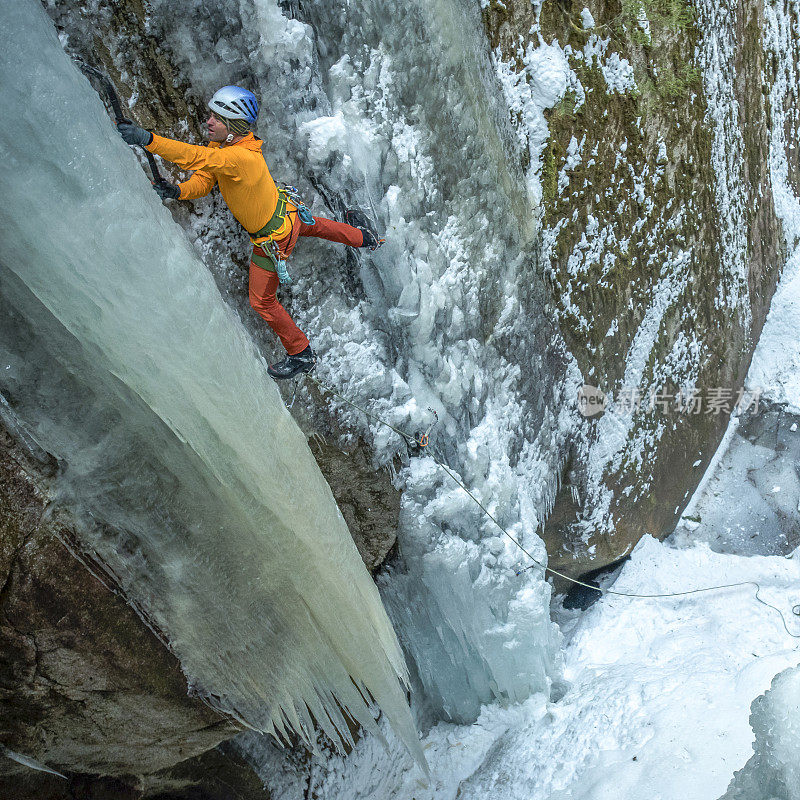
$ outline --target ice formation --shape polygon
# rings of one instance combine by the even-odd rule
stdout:
[[[201,96],[245,75],[264,102],[262,121],[274,174],[299,182],[305,174],[332,208],[356,203],[372,210],[391,235],[388,245],[360,267],[363,292],[319,291],[343,280],[326,244],[310,244],[296,255],[298,319],[325,355],[322,376],[395,424],[412,428],[431,406],[440,416],[436,450],[537,557],[544,554],[536,533],[552,502],[562,454],[575,422],[571,398],[580,380],[552,325],[538,271],[538,159],[548,134],[543,112],[571,89],[582,98],[563,51],[553,42],[524,52],[525,80],[486,57],[475,3],[375,0],[334,0],[309,4],[248,0],[192,4],[192,13],[177,16],[168,0],[152,0],[149,18],[182,78]],[[404,488],[399,565],[382,580],[382,591],[423,692],[431,784],[394,747],[388,756],[365,737],[349,759],[311,768],[318,797],[451,798],[462,787],[462,797],[583,798],[648,798],[673,780],[675,800],[723,792],[734,760],[742,764],[750,751],[745,706],[794,658],[778,620],[747,593],[668,605],[602,602],[573,627],[563,658],[571,687],[557,703],[548,693],[562,673],[559,635],[548,619],[549,588],[535,570],[515,576],[519,554],[429,460],[418,459],[399,476]],[[245,379],[186,367],[162,399],[145,391],[174,345],[175,324],[156,315],[147,348],[120,338],[117,328],[137,309],[137,291],[124,292],[121,317],[107,318],[117,287],[94,299],[85,290],[98,279],[70,254],[74,227],[55,218],[55,252],[70,264],[91,307],[66,334],[9,275],[3,294],[17,299],[3,319],[13,319],[48,366],[46,380],[32,393],[21,353],[8,354],[10,384],[50,404],[83,375],[97,378],[66,395],[94,392],[85,408],[62,399],[61,424],[36,431],[50,443],[77,429],[70,418],[100,420],[111,399],[126,412],[112,416],[118,451],[97,455],[94,441],[83,445],[87,460],[73,467],[73,487],[97,486],[104,503],[138,493],[125,467],[131,456],[150,481],[136,536],[119,540],[128,581],[141,578],[154,517],[175,524],[174,514],[159,507],[164,473],[182,476],[176,505],[187,513],[157,572],[141,581],[147,607],[184,620],[188,639],[174,644],[192,652],[203,616],[190,589],[198,569],[220,581],[219,562],[246,563],[250,572],[214,594],[248,610],[202,635],[221,643],[208,658],[226,669],[200,689],[246,696],[269,681],[254,668],[264,651],[258,641],[241,652],[226,625],[246,631],[270,592],[251,556],[262,548],[246,502],[235,522],[220,518],[200,566],[184,559],[181,539],[197,540],[221,492],[230,503],[252,489],[251,474],[207,474],[209,450],[250,453],[250,469],[266,470],[262,451],[234,437],[240,431],[211,429],[222,413],[252,414],[252,393],[273,412],[279,398],[256,374],[255,359],[213,295],[213,288],[157,204],[84,86],[82,106],[96,109],[70,126],[72,151],[58,186],[74,186],[83,216],[119,214],[112,248],[98,240],[107,267],[138,280],[144,297],[164,296],[193,310],[183,323],[200,327],[188,363],[241,368]],[[722,6],[703,0],[703,53],[721,216],[725,229],[726,301],[746,308],[738,119],[731,81],[733,23]],[[795,559],[725,557],[698,546],[680,551],[645,540],[618,584],[632,591],[671,587],[758,576],[778,603],[798,579]],[[654,299],[626,358],[625,381],[638,382],[666,309],[677,297],[683,264],[681,252],[663,264]],[[631,90],[630,68],[594,35],[582,57],[597,59],[610,90]],[[341,406],[342,417],[372,443],[377,461],[388,462],[400,446],[394,435]],[[201,388],[199,401],[232,384],[241,389],[225,408],[200,408],[185,433],[184,387]],[[53,301],[62,272],[32,272],[38,295],[57,316],[84,310]],[[127,360],[109,372],[110,356],[83,338],[103,324],[109,342],[142,368],[133,376]],[[290,592],[297,578],[318,582],[311,548],[284,572]],[[621,442],[610,436],[594,452],[598,485]],[[139,256],[155,249],[165,270],[153,274]],[[112,176],[93,170],[99,152],[116,164]],[[508,106],[520,114],[525,136],[507,128]],[[165,599],[158,591],[163,578],[186,589]],[[532,167],[520,175],[516,150],[528,147]],[[21,265],[40,244],[31,232],[29,247],[15,250]],[[295,797],[283,771],[274,796]],[[143,448],[134,434],[148,424],[151,448]],[[28,225],[38,211],[17,193]],[[295,436],[287,419],[275,416],[282,436]],[[391,640],[382,647],[400,670]],[[131,259],[116,252],[132,240]],[[136,203],[121,204],[120,185]],[[106,493],[106,473],[120,486]],[[181,281],[190,260],[193,282]],[[645,201],[643,176],[635,189]],[[310,667],[326,674],[330,662]]]
[[[752,585],[695,596],[650,600],[606,596],[584,613],[559,611],[565,636],[565,673],[569,689],[555,702],[540,693],[517,705],[487,704],[474,725],[439,722],[426,733],[422,741],[432,772],[428,781],[394,743],[389,755],[372,739],[361,741],[347,758],[335,758],[300,775],[284,763],[263,761],[261,774],[278,800],[302,800],[309,785],[319,800],[408,800],[609,800],[622,797],[626,800],[710,800],[723,794],[737,765],[743,765],[752,753],[752,733],[748,720],[750,701],[767,688],[776,672],[798,664],[797,642],[788,636],[777,613],[755,601]],[[791,630],[800,634],[800,626],[790,609],[799,600],[800,558],[741,556],[714,553],[703,544],[680,549],[644,536],[613,585],[614,590],[637,593],[668,592],[709,585],[754,580],[761,582],[763,599],[781,609]],[[792,747],[788,725],[781,723],[780,739]],[[763,800],[770,795],[749,795],[739,800]],[[778,712],[786,693],[772,707]]]
[[[572,399],[578,383],[558,332],[542,313],[545,294],[538,272],[534,218],[524,178],[507,152],[516,145],[483,42],[479,10],[454,0],[403,2],[349,0],[306,4],[294,10],[270,0],[196,5],[197,14],[178,18],[171,3],[155,2],[151,21],[194,90],[208,93],[222,78],[210,40],[224,39],[239,56],[228,64],[228,75],[246,77],[265,102],[260,122],[273,175],[309,176],[330,205],[359,205],[376,215],[388,243],[361,267],[359,286],[351,294],[341,290],[342,276],[333,250],[306,241],[294,256],[298,321],[324,355],[319,372],[347,396],[397,426],[411,430],[430,421],[429,406],[439,414],[434,449],[539,559],[546,558],[537,532],[556,491],[563,447],[577,416]],[[424,458],[402,472],[403,504],[399,533],[401,564],[380,582],[384,601],[434,716],[475,720],[482,704],[496,698],[521,701],[531,692],[546,691],[559,674],[558,634],[548,615],[549,588],[538,571],[514,575],[521,556],[442,471]],[[397,436],[345,406],[333,406],[339,415],[373,445],[376,461],[388,462],[404,446]],[[562,55],[541,64],[541,92],[553,101],[565,80]],[[312,210],[331,215],[320,203]]]
[[[371,740],[361,741],[352,755],[293,777],[290,766],[263,759],[261,773],[282,800],[296,800],[311,786],[317,797],[440,800],[471,798],[605,800],[610,797],[706,800],[724,793],[735,765],[744,763],[751,751],[751,732],[746,720],[751,699],[766,688],[775,672],[797,663],[797,648],[776,612],[757,603],[751,586],[694,597],[647,602],[606,597],[578,620],[564,613],[566,693],[554,702],[544,691],[533,692],[522,703],[484,703],[474,725],[437,721],[423,739],[433,773],[427,783],[407,760],[383,754]],[[726,303],[747,315],[741,184],[739,177],[741,144],[732,72],[735,18],[727,5],[702,3],[705,81],[710,101],[709,124],[715,127],[714,155],[721,220],[726,227],[723,257],[728,271],[720,291]],[[800,633],[790,608],[797,602],[798,556],[742,556],[712,552],[706,545],[684,540],[678,548],[646,538],[637,547],[614,587],[629,592],[675,591],[727,582],[759,580],[764,598],[780,608],[791,630]],[[437,551],[420,547],[421,558],[412,553],[416,570],[430,565],[427,581],[434,582],[448,567],[454,574],[445,581],[448,588],[469,579],[447,555],[460,545],[450,534],[465,530],[470,512],[425,463],[418,463],[409,479],[404,534],[409,523],[446,531]],[[636,381],[666,307],[674,301],[683,265],[679,257],[665,265],[655,300],[626,360],[626,379]],[[501,66],[507,98],[529,127],[527,143],[541,136],[541,101]],[[796,320],[788,302],[774,324],[787,335],[774,360],[774,375],[781,375],[797,345],[788,346],[788,332]],[[598,446],[597,461],[615,458],[617,442],[612,438]],[[475,641],[469,618],[455,650],[461,655],[464,641]],[[426,593],[405,596],[408,605],[431,603]],[[444,707],[462,700],[452,691],[436,699]],[[406,625],[407,637],[421,637],[426,628]],[[426,692],[436,697],[436,679],[423,678]],[[406,548],[429,540],[420,536],[406,539]],[[394,592],[404,577],[401,573],[384,592]],[[432,658],[422,666],[434,671],[440,663]],[[400,181],[390,201],[407,190]],[[424,481],[436,488],[432,504]],[[726,497],[729,508],[746,498]],[[469,538],[461,535],[463,551],[469,552]],[[413,506],[416,491],[427,501]],[[458,630],[448,626],[444,634],[456,637]],[[437,585],[436,592],[446,604],[446,593]],[[441,629],[428,634],[442,638]],[[452,682],[454,670],[444,669]],[[461,507],[461,519],[451,512]]]
[[[403,658],[376,588],[361,561],[329,489],[249,339],[185,237],[158,200],[130,149],[122,142],[97,95],[65,53],[37,0],[13,0],[0,8],[3,125],[0,129],[3,201],[0,218],[3,242],[0,382],[4,393],[39,442],[62,459],[61,495],[84,518],[92,546],[115,573],[128,595],[168,639],[194,686],[209,702],[259,730],[292,728],[310,737],[313,717],[328,733],[349,736],[339,705],[370,730],[376,727],[363,698],[371,695],[418,758],[422,759],[401,683],[406,674]]]
[[[754,755],[741,770],[737,772],[727,791],[719,800],[800,800],[800,667],[794,667],[777,675],[768,691],[754,701],[752,706],[751,723],[755,732]]]

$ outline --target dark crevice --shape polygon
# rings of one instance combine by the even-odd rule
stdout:
[[[0,616],[9,626],[22,635],[27,635],[18,630],[10,621],[7,617],[5,611],[8,604],[12,587],[13,579],[17,571],[18,563],[25,548],[28,544],[38,532],[38,528],[35,528],[25,535],[19,546],[15,549],[9,565],[8,573],[2,587],[0,587]]]
[[[581,574],[578,578],[581,582],[598,588],[594,589],[574,583],[564,598],[562,606],[566,609],[575,609],[586,610],[602,597],[601,587],[603,583],[602,579],[610,576],[627,562],[630,556],[626,556],[612,563],[591,571]]]

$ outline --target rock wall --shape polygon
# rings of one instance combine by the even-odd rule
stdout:
[[[34,759],[68,777],[67,781],[0,756],[0,795],[15,800],[72,797],[142,796],[138,779],[146,775],[149,790],[160,790],[175,780],[164,772],[187,759],[195,758],[234,735],[241,728],[189,695],[186,679],[176,658],[117,591],[110,576],[87,554],[82,554],[71,522],[51,504],[46,481],[59,467],[51,457],[23,444],[3,426],[0,430],[0,742],[10,750]],[[5,408],[3,421],[20,432]]]
[[[691,4],[682,0],[623,0],[619,2],[544,2],[540,6],[523,0],[491,1],[483,13],[496,62],[530,82],[531,45],[555,45],[554,54],[567,60],[572,73],[557,102],[545,112],[549,128],[540,159],[525,166],[541,181],[544,263],[560,328],[587,384],[601,388],[610,402],[604,415],[588,418],[570,453],[563,484],[545,533],[551,565],[574,573],[607,564],[626,554],[645,531],[661,538],[671,532],[722,435],[744,379],[785,256],[782,231],[774,211],[769,170],[769,120],[762,31],[764,8],[759,0]],[[523,138],[533,138],[519,117],[512,120]],[[727,400],[718,413],[708,413],[714,398]],[[689,405],[693,395],[700,397],[700,408]]]

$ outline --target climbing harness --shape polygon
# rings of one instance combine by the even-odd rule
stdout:
[[[286,266],[285,260],[281,258],[280,250],[276,242],[271,240],[268,240],[254,245],[251,261],[258,267],[264,270],[277,273],[280,284],[286,284],[291,282]]]
[[[286,260],[282,258],[279,246],[274,239],[269,238],[282,227],[288,215],[293,212],[289,210],[289,205],[294,206],[299,218],[307,225],[314,225],[316,221],[301,199],[297,188],[289,184],[277,183],[278,199],[275,211],[269,221],[258,231],[249,235],[255,247],[259,248],[264,255],[256,253],[252,260],[257,266],[277,273],[281,285],[292,283],[288,272]],[[258,243],[254,240],[262,238],[266,240]],[[258,263],[261,259],[266,263]]]
[[[283,190],[278,189],[278,201],[268,223],[260,230],[250,234],[250,240],[253,244],[253,254],[250,259],[256,266],[271,272],[278,272],[278,280],[282,285],[293,282],[286,267],[286,262],[281,256],[281,250],[276,241],[267,237],[262,243],[254,240],[270,236],[282,227],[288,214],[289,199]],[[261,251],[256,253],[256,248]]]
[[[117,124],[133,124],[132,120],[125,117],[117,91],[108,76],[96,68],[83,62],[76,60],[78,67],[87,78],[94,78],[99,81],[105,95],[112,108]],[[145,153],[152,175],[152,183],[159,185],[169,184],[160,173],[153,154],[145,148]]]
[[[279,279],[279,283],[283,285],[291,283],[291,279],[288,273],[286,262],[281,256],[280,249],[277,243],[273,240],[268,240],[256,245],[264,255],[261,259],[266,261],[268,258],[275,270],[273,270],[263,264],[259,263],[259,256],[254,250],[253,262],[258,266],[269,271],[275,271]]]
[[[288,214],[288,205],[289,199],[286,193],[279,187],[276,207],[271,217],[265,225],[258,231],[249,235],[254,247],[254,251],[251,260],[259,267],[268,271],[273,271],[277,273],[281,285],[292,283],[286,266],[286,262],[281,256],[280,249],[276,241],[270,237],[283,226]],[[261,242],[255,241],[262,238],[266,240]],[[261,251],[256,252],[255,248]]]
[[[308,378],[321,389],[328,392],[365,415],[400,435],[407,445],[411,444],[415,450],[414,454],[419,455],[425,452],[476,504],[507,538],[521,550],[533,563],[527,567],[516,571],[517,576],[535,567],[542,569],[544,576],[548,573],[558,576],[575,585],[590,589],[600,594],[639,599],[654,599],[687,596],[711,591],[748,586],[756,587],[755,599],[763,605],[777,612],[788,635],[800,640],[800,634],[792,633],[789,629],[782,611],[764,600],[760,595],[761,587],[757,581],[745,581],[705,587],[686,591],[645,594],[617,591],[592,585],[545,565],[534,556],[512,535],[448,466],[437,458],[428,449],[430,432],[439,419],[434,411],[435,420],[423,434],[412,435],[394,426],[345,397],[328,384],[309,374]],[[791,608],[793,615],[800,617],[800,602]]]
[[[278,192],[278,196],[275,209],[271,217],[263,227],[254,233],[250,234],[251,240],[269,237],[281,228],[285,221],[287,215],[288,197],[279,187]]]
[[[284,183],[279,183],[278,186],[288,197],[297,210],[298,217],[307,225],[313,226],[317,222],[300,196],[299,190],[295,186]]]

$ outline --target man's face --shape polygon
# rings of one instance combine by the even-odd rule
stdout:
[[[212,112],[209,116],[206,122],[209,133],[209,141],[216,142],[224,142],[229,134],[229,131],[221,119]]]

